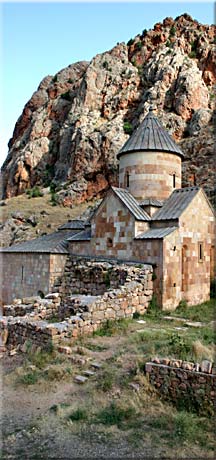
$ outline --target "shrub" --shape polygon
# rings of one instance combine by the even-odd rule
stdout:
[[[102,65],[104,66],[102,67],[108,70],[108,68],[109,66],[107,61],[104,61]]]
[[[131,38],[127,43],[127,46],[129,46],[133,45],[134,41],[135,40]]]
[[[114,402],[111,402],[111,404],[100,411],[97,416],[97,421],[105,425],[116,425],[120,428],[122,428],[122,423],[127,422],[133,418],[136,417],[136,412],[135,408],[131,407],[124,408]]]
[[[141,41],[140,41],[138,42],[137,42],[136,46],[137,50],[139,50],[140,51],[142,47],[143,46]]]
[[[50,199],[52,206],[56,206],[58,203],[58,195],[54,192],[52,192],[51,195],[51,199]]]
[[[147,34],[147,29],[144,29],[142,33],[142,37],[144,38]]]
[[[179,335],[175,333],[173,333],[170,338],[168,343],[171,348],[171,352],[177,356],[181,359],[187,359],[188,355],[188,354],[191,350],[190,344],[182,337]]]
[[[32,189],[28,189],[26,192],[26,194],[30,197],[28,198],[41,197],[43,196],[43,193],[42,192],[38,186],[34,186]]]
[[[128,134],[132,134],[133,130],[133,128],[130,122],[126,121],[127,122],[124,122],[123,128],[125,133]]]
[[[196,58],[196,52],[195,51],[191,51],[188,55],[189,57],[193,59],[194,58]]]
[[[176,32],[176,30],[175,26],[172,25],[171,29],[170,27],[170,35],[171,37],[175,36]]]
[[[173,45],[172,44],[168,39],[165,45],[166,45],[166,47],[172,48]]]
[[[113,386],[115,378],[113,371],[114,370],[105,370],[103,374],[99,380],[97,385],[98,389],[100,389],[105,392],[111,390],[111,389]]]
[[[82,421],[87,419],[88,417],[87,411],[86,410],[82,408],[79,408],[77,409],[70,414],[68,418],[70,419],[68,420],[75,421]]]
[[[111,287],[110,286],[110,273],[107,271],[104,276],[104,282],[107,288]]]
[[[38,382],[40,376],[40,372],[37,370],[35,370],[31,372],[28,372],[22,376],[18,378],[19,383],[26,385],[33,385]]]
[[[53,83],[54,81],[54,83],[58,81],[58,77],[59,76],[55,75],[52,80]]]
[[[191,41],[191,51],[196,51],[197,47],[197,44],[195,39],[192,43]]]
[[[186,300],[184,299],[182,299],[179,303],[178,308],[185,309],[187,309],[188,305]]]
[[[69,89],[68,91],[62,94],[61,93],[61,98],[67,101],[71,101],[70,93]]]

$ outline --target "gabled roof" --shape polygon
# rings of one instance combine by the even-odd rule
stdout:
[[[162,208],[157,211],[152,217],[152,221],[178,219],[182,213],[187,207],[196,195],[201,189],[200,187],[184,187],[186,188],[178,189],[174,190],[170,197],[166,200]]]
[[[70,220],[64,224],[59,227],[58,230],[68,230],[66,229],[73,230],[81,230],[85,228],[85,222],[80,219],[72,219],[74,220]]]
[[[159,151],[170,152],[184,157],[184,154],[180,148],[160,123],[156,116],[154,115],[152,107],[151,109],[150,107],[149,112],[142,122],[132,134],[117,154],[118,160],[122,154],[137,151]]]
[[[140,240],[149,239],[162,239],[177,229],[179,227],[167,227],[165,228],[159,228],[151,229],[148,231],[139,235],[135,238],[137,240],[142,239]]]
[[[48,235],[45,235],[32,240],[30,240],[4,248],[1,248],[1,252],[14,253],[20,253],[18,252],[27,253],[47,253],[64,254],[68,254],[67,247],[67,240],[68,236],[72,236],[74,234],[71,232],[55,232]]]
[[[149,215],[140,207],[138,202],[127,190],[120,188],[115,187],[111,187],[111,188],[115,194],[120,200],[127,208],[132,215],[134,216],[136,220],[143,221],[150,221],[151,219]]]
[[[164,202],[163,201],[151,198],[147,198],[149,199],[145,199],[140,202],[139,203],[140,206],[147,206],[162,207]]]
[[[90,241],[91,239],[91,229],[89,228],[87,229],[82,231],[72,236],[67,239],[69,241]]]

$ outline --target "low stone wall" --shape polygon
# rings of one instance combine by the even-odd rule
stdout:
[[[38,346],[46,348],[50,344],[58,344],[62,342],[66,339],[71,339],[83,334],[90,334],[108,320],[117,320],[123,318],[132,318],[135,312],[144,313],[148,307],[153,295],[152,284],[152,268],[148,266],[130,267],[125,271],[128,275],[124,284],[115,289],[111,289],[103,294],[95,296],[89,295],[73,295],[67,296],[57,293],[47,295],[45,299],[26,299],[27,305],[23,304],[24,299],[17,299],[15,304],[4,307],[5,316],[0,319],[0,329],[2,330],[3,344],[11,348],[24,345],[26,341],[30,341]],[[52,320],[54,315],[56,322],[47,322]],[[21,316],[17,317],[18,312]]]
[[[49,294],[43,299],[37,296],[36,297],[32,297],[20,299],[14,299],[13,303],[9,305],[3,305],[3,315],[5,316],[22,317],[28,315],[33,319],[49,319],[59,315],[59,309],[61,301],[61,297],[60,297],[59,293],[53,293]]]
[[[170,400],[179,406],[194,410],[200,413],[206,412],[213,416],[214,412],[214,408],[216,392],[216,368],[212,367],[212,363],[204,359],[201,364],[177,360],[160,359],[156,358],[154,362],[148,362],[145,366],[145,371],[150,382],[159,392],[166,399]]]
[[[103,295],[106,291],[115,289],[129,282],[134,281],[142,282],[146,290],[152,290],[152,269],[151,265],[137,264],[127,264],[111,260],[107,261],[83,258],[75,258],[70,256],[67,261],[63,275],[55,282],[55,288],[63,296],[69,296],[75,294],[94,295]]]

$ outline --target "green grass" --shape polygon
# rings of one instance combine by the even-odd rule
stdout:
[[[136,418],[137,413],[134,407],[129,406],[127,407],[123,407],[115,402],[111,402],[110,405],[107,406],[99,412],[98,413],[96,417],[96,422],[103,423],[101,424],[109,426],[113,425],[117,425],[118,428],[124,428],[126,423],[128,428],[129,427],[129,423]]]
[[[88,419],[88,414],[86,410],[87,409],[82,408],[78,408],[69,415],[69,420],[74,421],[83,421]]]
[[[49,352],[43,351],[39,351],[34,353],[30,350],[28,354],[27,355],[27,360],[29,361],[40,369],[42,369],[50,363],[56,358],[56,354],[53,351]]]
[[[18,380],[19,382],[20,383],[26,385],[33,385],[37,383],[40,377],[40,372],[38,370],[34,370],[36,371],[28,372],[22,376],[20,376]]]
[[[105,322],[104,322],[102,326],[93,333],[94,336],[110,336],[115,335],[121,333],[126,333],[131,320],[127,319],[121,319],[119,320],[108,320]]]
[[[188,306],[186,305],[178,307],[175,311],[170,314],[173,316],[182,317],[192,321],[198,321],[209,322],[214,320],[215,318],[216,306],[216,299],[212,299],[207,302],[205,302],[199,305],[192,306]]]
[[[210,421],[205,418],[200,417],[187,411],[180,411],[173,413],[163,414],[153,419],[148,423],[151,428],[158,430],[160,430],[160,434],[162,437],[167,439],[168,443],[172,446],[176,445],[176,443],[182,443],[186,442],[191,444],[195,443],[199,445],[208,449],[212,449],[214,446],[213,427]],[[209,434],[206,433],[206,428],[208,428]]]
[[[107,370],[106,368],[100,376],[97,383],[97,388],[105,392],[111,390],[114,384],[116,377],[116,373],[115,369],[111,368],[110,369],[108,368]]]

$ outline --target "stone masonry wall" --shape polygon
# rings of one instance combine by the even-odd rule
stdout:
[[[168,152],[138,152],[128,153],[121,156],[119,170],[119,187],[127,188],[127,180],[126,178],[128,172],[129,176],[129,185],[128,189],[135,198],[139,200],[146,198],[167,199],[172,192],[174,188],[180,188],[181,186],[181,160],[179,156]],[[175,187],[173,185],[173,174],[175,174]]]
[[[131,266],[119,265],[118,272],[118,281],[119,285],[115,288],[111,287],[103,294],[94,296],[90,295],[66,295],[62,292],[58,293],[49,294],[46,299],[30,304],[25,305],[21,304],[12,305],[5,308],[5,312],[10,315],[22,312],[24,316],[15,317],[13,316],[3,316],[0,320],[0,330],[2,331],[3,343],[10,348],[24,346],[26,342],[30,340],[33,344],[45,348],[51,344],[56,345],[68,340],[72,340],[79,335],[86,334],[90,334],[108,320],[117,320],[123,318],[131,318],[136,311],[142,314],[146,311],[152,298],[152,267],[144,265],[140,266]],[[54,313],[55,318],[53,322],[46,320]],[[113,263],[113,273],[116,273],[116,268]],[[100,265],[106,266],[106,263],[100,262]],[[117,285],[117,279],[112,281]],[[121,278],[125,284],[120,284]],[[49,313],[47,315],[46,308]]]
[[[213,415],[216,392],[216,369],[212,367],[212,363],[206,360],[204,360],[201,364],[182,361],[178,360],[160,359],[157,358],[145,364],[145,371],[151,384],[167,399],[175,403],[181,404],[185,407],[191,407],[199,412],[206,411],[212,415]]]
[[[76,257],[68,257],[65,267],[64,274],[57,279],[55,283],[55,290],[60,292],[63,297],[75,294],[86,294],[95,296],[104,294],[106,291],[118,288],[128,282],[135,281],[142,283],[144,289],[148,290],[152,290],[152,280],[151,265],[137,264],[125,264],[109,259],[109,261]]]
[[[179,222],[179,228],[182,250],[181,272],[182,274],[182,297],[187,301],[189,305],[198,304],[209,300],[210,286],[210,267],[212,263],[211,257],[213,257],[212,246],[214,244],[215,232],[215,222],[213,213],[208,204],[203,194],[202,190],[200,190],[188,207],[180,217]],[[202,246],[202,257],[200,260],[199,247],[200,243]]]
[[[99,207],[95,215],[92,220],[92,240],[91,238],[92,252],[94,255],[122,259],[129,259],[132,257],[131,242],[135,235],[135,219],[128,210],[113,193],[111,190],[107,195],[105,199]]]
[[[2,302],[6,304],[11,302],[15,298],[19,298],[21,292],[23,297],[37,295],[38,291],[44,292],[45,294],[49,292],[49,278],[50,256],[49,254],[17,253],[1,253],[0,256],[2,277],[1,284],[2,282],[0,295]]]

